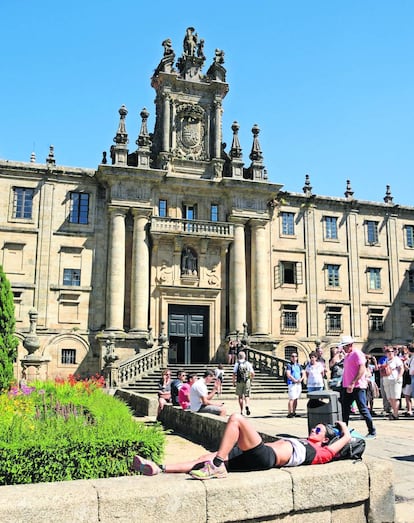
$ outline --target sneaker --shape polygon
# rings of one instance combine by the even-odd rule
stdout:
[[[246,415],[250,416],[248,415],[250,415],[250,410],[248,406],[246,406]]]
[[[413,415],[413,413],[412,412],[408,412],[408,411],[404,413],[404,416],[407,417],[412,417]]]
[[[143,475],[149,476],[153,476],[159,474],[161,470],[154,462],[145,459],[137,455],[135,455],[133,461],[132,469],[138,472]]]
[[[397,420],[399,419],[398,416],[397,416],[392,413],[390,413],[388,417],[391,420]]]
[[[301,415],[297,413],[294,413],[294,417],[301,417]]]
[[[376,439],[376,433],[368,433],[365,437],[365,439]]]
[[[295,415],[292,413],[290,413],[285,417],[289,418],[293,418]]]
[[[203,480],[207,480],[215,478],[219,479],[227,477],[227,470],[223,462],[218,468],[211,461],[207,461],[201,469],[195,469],[190,471],[189,474],[195,479]]]

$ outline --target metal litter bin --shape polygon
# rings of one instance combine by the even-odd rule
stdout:
[[[339,402],[340,395],[337,391],[327,390],[308,392],[307,396],[308,400],[307,406],[308,426],[309,431],[319,423],[328,424],[335,424],[336,421],[342,421],[342,410],[340,400]]]

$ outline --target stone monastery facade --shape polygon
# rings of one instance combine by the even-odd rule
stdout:
[[[414,319],[414,208],[396,205],[387,186],[383,203],[359,201],[347,180],[344,199],[314,195],[308,175],[301,193],[282,191],[283,185],[269,182],[259,142],[259,127],[254,124],[246,162],[238,136],[239,123],[233,122],[230,149],[225,150],[222,125],[223,102],[228,91],[223,51],[217,50],[205,74],[203,42],[191,27],[186,30],[182,53],[177,59],[170,40],[163,41],[164,53],[151,79],[155,94],[155,129],[150,133],[147,127],[148,111],[143,108],[136,149],[127,132],[127,109],[122,105],[114,143],[95,170],[59,166],[52,147],[45,163],[0,161],[0,261],[12,285],[20,344],[15,376],[27,351],[22,345],[29,332],[39,339],[31,358],[46,362],[41,368],[45,377],[100,373],[109,336],[121,361],[147,349],[160,334],[168,334],[170,363],[200,363],[225,360],[229,338],[247,338],[252,347],[284,358],[293,350],[299,351],[301,362],[317,343],[329,348],[344,334],[351,334],[366,352],[378,351],[387,343],[405,343],[412,339]]]

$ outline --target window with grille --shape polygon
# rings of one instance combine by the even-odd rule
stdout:
[[[63,285],[72,286],[80,286],[81,273],[81,269],[73,269],[65,268],[63,272]]]
[[[71,365],[76,364],[76,349],[62,349],[61,354],[61,363],[64,364],[69,364]]]
[[[330,307],[327,309],[326,320],[326,328],[327,334],[338,334],[342,332],[342,311],[340,307]]]
[[[338,287],[340,286],[339,279],[339,270],[340,266],[335,264],[328,264],[326,265],[327,277],[327,286],[330,287]]]
[[[408,287],[408,291],[410,292],[414,292],[414,270],[408,270],[407,273]]]
[[[377,221],[367,220],[366,223],[366,232],[367,242],[369,245],[373,245],[378,244],[378,223]]]
[[[298,330],[298,318],[297,305],[284,305],[282,311],[281,319],[282,323],[281,328],[284,333],[290,332],[294,332]]]
[[[330,216],[326,216],[324,217],[325,233],[325,239],[337,239],[338,237],[337,222],[337,218],[335,217]]]
[[[409,248],[414,248],[414,226],[410,225],[406,225],[405,228],[406,246]]]
[[[69,222],[79,224],[88,224],[89,210],[89,193],[74,192],[70,192],[70,205]]]
[[[368,290],[380,290],[381,288],[381,279],[380,268],[369,268],[367,269],[368,279]]]
[[[290,212],[282,212],[281,214],[282,226],[282,235],[287,235],[291,236],[295,234],[294,223],[294,213]]]
[[[33,203],[34,189],[29,188],[15,187],[13,190],[13,218],[20,219],[31,219],[32,217]]]
[[[383,331],[384,329],[383,314],[383,309],[369,309],[369,330],[372,331]]]

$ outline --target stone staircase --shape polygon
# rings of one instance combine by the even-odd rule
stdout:
[[[255,370],[255,376],[252,387],[252,395],[265,397],[284,396],[287,394],[287,386],[284,381],[283,377],[277,377],[263,371]],[[156,393],[163,368],[160,371],[152,372],[135,381],[124,387],[125,389],[132,390],[140,394],[150,395]],[[215,364],[208,365],[204,364],[171,364],[167,367],[171,370],[172,377],[175,378],[177,370],[181,369],[188,373],[195,372],[201,377],[206,369],[214,370]],[[229,396],[234,397],[235,390],[232,384],[232,377],[233,365],[223,365],[224,372],[223,389],[222,397]]]

